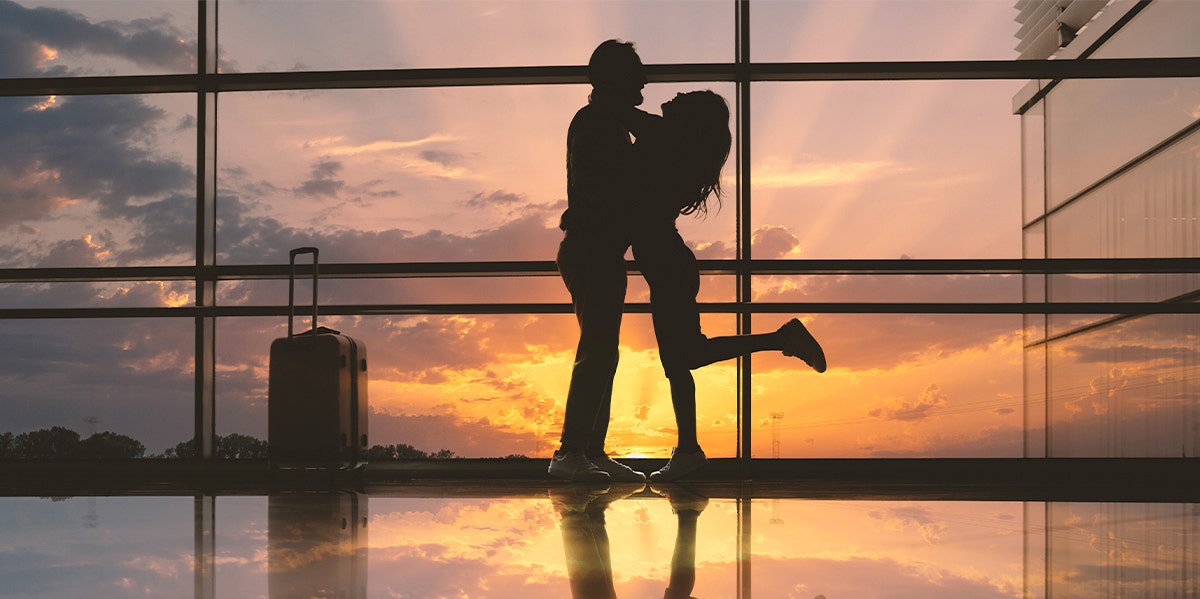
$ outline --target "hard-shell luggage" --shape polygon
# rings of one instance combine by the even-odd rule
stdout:
[[[333,330],[317,326],[318,304],[317,300],[318,248],[305,247],[292,250],[290,256],[288,336],[272,341],[270,352],[268,403],[269,460],[275,465],[285,467],[324,467],[355,468],[364,463],[368,443],[367,350],[362,342]],[[312,331],[294,334],[296,257],[309,252],[313,257],[313,280]]]

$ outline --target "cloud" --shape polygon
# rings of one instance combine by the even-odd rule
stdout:
[[[0,77],[24,77],[44,75],[89,74],[84,69],[47,64],[60,54],[99,55],[121,58],[143,67],[163,72],[195,73],[197,47],[195,41],[185,41],[183,33],[166,19],[135,19],[127,22],[109,21],[93,23],[75,12],[47,7],[27,8],[8,0],[0,0]]]
[[[429,162],[443,165],[449,167],[459,166],[464,160],[465,156],[460,153],[440,150],[425,150],[419,153],[420,158]]]
[[[882,510],[874,510],[868,513],[869,518],[882,522],[886,529],[894,531],[904,531],[911,528],[915,530],[927,544],[935,545],[940,543],[942,534],[946,532],[947,524],[936,520],[928,509],[918,506],[903,506],[905,507],[889,508]]]
[[[192,359],[194,326],[186,319],[121,319],[112,321],[46,320],[0,322],[0,361],[0,394],[4,407],[4,429],[16,433],[58,425],[81,430],[83,416],[98,416],[102,429],[129,435],[145,443],[152,453],[191,437],[194,385]],[[124,295],[117,293],[113,301],[118,304],[129,299],[128,293],[143,293],[147,290],[131,289]]]
[[[385,159],[393,169],[419,176],[450,179],[469,179],[477,177],[465,164],[469,157],[463,153],[442,148],[430,149],[420,149],[432,145],[441,145],[461,141],[461,137],[443,134],[435,134],[412,140],[380,140],[359,144],[345,144],[343,136],[335,136],[307,141],[301,146],[306,149],[318,149],[324,157],[342,158],[371,154],[389,155]]]
[[[325,148],[321,151],[328,156],[351,156],[368,153],[381,153],[418,148],[432,144],[460,141],[462,138],[443,134],[436,134],[413,140],[379,140],[358,145],[336,144],[344,139],[340,137],[334,137],[317,140],[311,140],[303,145],[307,148]],[[426,150],[419,154],[422,160],[434,163],[446,163],[455,161],[462,156],[444,151]]]
[[[134,232],[131,240],[113,239],[113,251],[106,256],[106,264],[120,259],[144,258],[152,262],[183,261],[191,256],[195,231],[195,174],[188,165],[155,152],[154,143],[160,126],[164,126],[165,113],[132,96],[71,97],[43,110],[30,110],[28,98],[0,99],[0,132],[6,140],[0,150],[0,190],[8,192],[0,196],[0,227],[57,216],[65,208],[85,206],[99,217],[115,224],[128,223]],[[13,265],[30,266],[52,263],[62,265],[63,254],[52,255],[45,243],[8,245]],[[94,239],[102,232],[92,231]]]
[[[800,241],[795,235],[791,234],[785,226],[764,225],[759,227],[753,234],[752,239],[753,256],[757,259],[782,259],[799,253]]]
[[[1064,352],[1074,358],[1077,363],[1088,364],[1143,363],[1160,360],[1177,364],[1195,363],[1198,352],[1195,347],[1172,346],[1166,347],[1158,347],[1139,344],[1121,344],[1113,346],[1098,346],[1072,345],[1064,348]]]
[[[886,370],[904,366],[927,364],[961,353],[975,351],[999,352],[1018,349],[1022,341],[1020,316],[1000,314],[959,315],[953,314],[865,314],[817,314],[805,319],[806,325],[820,341],[827,356],[836,356],[836,368],[859,370]],[[1006,276],[813,275],[803,276],[764,276],[755,278],[755,302],[797,302],[802,315],[804,302],[887,302],[1020,301],[1020,277]]]
[[[946,407],[948,399],[937,384],[929,384],[919,395],[915,402],[910,402],[902,399],[890,400],[885,406],[872,409],[867,413],[871,416],[885,419],[912,423],[925,421],[935,415],[939,409]]]
[[[499,191],[494,191],[490,192],[480,192],[471,197],[466,203],[467,207],[478,208],[488,208],[517,206],[526,203],[525,197],[521,194]]]
[[[295,191],[300,194],[311,197],[317,196],[334,197],[346,186],[344,181],[334,177],[345,167],[341,162],[324,158],[317,161],[311,168],[310,178],[296,187]]]
[[[96,266],[100,265],[111,252],[108,248],[112,243],[112,236],[108,231],[96,236],[87,235],[82,238],[62,240],[50,244],[43,258],[39,261],[39,265],[45,267]]]

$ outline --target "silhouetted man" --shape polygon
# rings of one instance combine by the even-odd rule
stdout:
[[[589,103],[578,111],[570,124],[567,140],[568,207],[561,217],[560,228],[565,232],[557,256],[558,268],[572,299],[580,333],[567,399],[560,448],[553,456],[548,470],[551,475],[571,480],[592,481],[620,480],[643,481],[646,476],[610,459],[603,449],[610,415],[613,378],[617,368],[619,331],[627,282],[624,256],[630,245],[630,205],[634,180],[634,158],[630,134],[618,117],[641,103],[646,79],[643,66],[632,43],[609,40],[598,45],[588,63],[588,77],[592,87]]]

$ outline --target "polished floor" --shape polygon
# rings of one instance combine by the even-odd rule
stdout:
[[[132,597],[611,598],[787,598],[1200,597],[1200,506],[1189,492],[1164,492],[1158,500],[1124,501],[1119,493],[1061,500],[1023,499],[1013,492],[979,487],[877,485],[869,481],[771,481],[705,480],[669,485],[575,485],[539,479],[477,480],[443,478],[430,480],[374,480],[362,485],[315,490],[308,485],[189,493],[177,487],[150,484],[118,491],[58,496],[9,494],[0,500],[0,597]],[[1035,487],[1028,495],[1047,497]]]

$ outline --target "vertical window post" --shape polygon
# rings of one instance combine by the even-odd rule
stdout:
[[[736,241],[737,253],[736,280],[738,311],[737,334],[752,333],[750,302],[752,297],[751,258],[752,226],[751,221],[750,148],[750,49],[749,0],[736,0],[735,35],[735,50],[736,118],[735,172],[737,193],[736,200]],[[737,456],[740,460],[742,475],[748,476],[751,456],[751,423],[751,354],[747,353],[738,359],[738,381],[737,400],[739,408]]]
[[[216,94],[212,82],[217,70],[217,4],[215,0],[198,0],[197,105],[197,126],[196,267],[195,288],[197,308],[212,308],[215,304],[215,261],[216,105]],[[215,419],[215,318],[202,312],[195,317],[195,424],[194,438],[195,458],[201,460],[211,459],[214,453]]]

